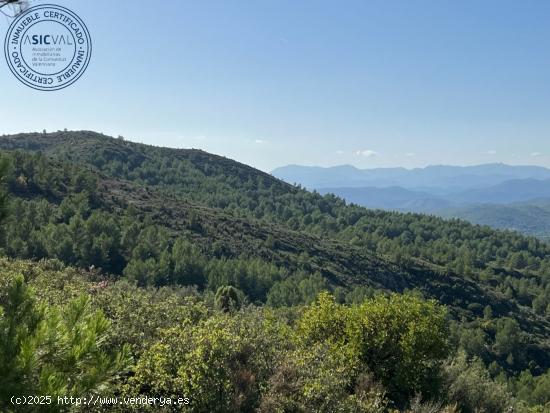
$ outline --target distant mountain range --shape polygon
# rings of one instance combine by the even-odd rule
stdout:
[[[347,165],[327,168],[290,165],[274,170],[273,175],[290,183],[297,183],[307,188],[316,190],[322,194],[332,193],[356,204],[372,208],[410,212],[430,213],[446,217],[456,217],[502,229],[510,229],[541,237],[550,236],[550,169],[537,166],[513,166],[502,164],[489,164],[474,166],[432,166],[414,169],[394,168],[360,169]]]
[[[532,179],[541,180],[550,179],[550,169],[537,166],[511,166],[503,164],[486,164],[475,166],[430,166],[423,168],[408,169],[402,168],[388,168],[360,169],[350,165],[337,166],[329,168],[291,165],[275,169],[272,174],[276,177],[291,183],[299,183],[309,189],[349,187],[391,187],[395,186],[408,189],[425,190],[437,193],[441,191],[456,191],[497,185],[510,180],[525,179]]]

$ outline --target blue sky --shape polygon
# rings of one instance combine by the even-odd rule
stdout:
[[[41,130],[88,129],[155,145],[200,148],[267,170],[290,163],[316,165],[352,164],[361,167],[396,166],[416,167],[431,164],[474,164],[492,162],[550,165],[550,1],[465,0],[399,1],[306,1],[286,0],[238,1],[127,0],[59,1],[55,3],[71,8],[86,22],[93,39],[94,52],[88,70],[77,83],[59,92],[39,92],[24,86],[10,73],[2,57],[0,64],[0,88],[2,99],[0,133]],[[0,15],[0,39],[4,38],[9,21]]]

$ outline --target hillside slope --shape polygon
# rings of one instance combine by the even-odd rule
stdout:
[[[193,284],[211,290],[228,283],[239,287],[254,301],[265,301],[284,290],[292,291],[297,284],[306,291],[317,291],[325,284],[313,274],[321,274],[333,291],[350,295],[365,287],[397,291],[415,289],[448,305],[456,317],[477,325],[489,308],[493,317],[517,319],[525,337],[525,344],[513,365],[506,364],[507,354],[491,350],[489,358],[496,360],[508,369],[522,369],[530,359],[542,367],[550,365],[548,342],[550,337],[548,271],[550,267],[550,247],[534,239],[455,221],[447,221],[430,216],[372,211],[346,203],[332,195],[322,196],[287,184],[248,166],[197,150],[159,148],[111,138],[91,132],[61,132],[53,134],[25,134],[0,138],[0,148],[47,155],[11,154],[13,168],[8,184],[17,204],[4,232],[3,248],[9,255],[24,258],[56,257],[71,265],[100,267],[104,271],[129,277],[144,285]]]
[[[504,229],[517,231],[521,233],[538,237],[545,240],[550,239],[550,201],[545,200],[527,202],[502,205],[488,204],[478,204],[456,208],[448,208],[438,211],[438,216],[460,218],[477,224],[486,225],[499,229]]]
[[[375,208],[395,211],[428,213],[442,209],[450,206],[450,202],[443,198],[439,198],[429,193],[420,191],[413,191],[398,187],[386,187],[382,188],[374,187],[341,187],[337,188],[319,188],[320,194],[333,194],[344,199],[349,202],[369,208]]]

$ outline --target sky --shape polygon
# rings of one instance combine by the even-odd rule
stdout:
[[[2,56],[0,63],[0,134],[48,130],[92,130],[148,144],[181,148],[198,148],[234,159],[266,171],[288,164],[329,166],[349,163],[361,168],[397,166],[418,167],[434,164],[467,165],[498,162],[550,166],[550,2],[543,0],[516,1],[502,0],[367,0],[353,1],[263,0],[259,1],[109,0],[35,0],[31,4],[55,3],[72,9],[86,24],[92,36],[93,54],[87,72],[74,84],[60,91],[41,92],[26,87],[13,76]],[[0,38],[2,42],[11,20],[0,15]]]

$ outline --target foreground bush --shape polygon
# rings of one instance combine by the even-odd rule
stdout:
[[[36,303],[32,291],[26,284],[22,277],[16,277],[3,294],[0,301],[0,403],[1,411],[9,411],[15,407],[9,402],[12,396],[44,395],[54,398],[58,396],[87,396],[95,392],[104,391],[113,378],[128,367],[130,363],[129,349],[125,346],[119,352],[104,347],[104,339],[110,324],[101,312],[92,310],[89,298],[82,296],[63,307],[45,306]],[[53,411],[60,411],[58,406],[53,404],[47,408]]]
[[[446,315],[444,308],[431,301],[426,301],[411,295],[392,295],[388,297],[380,295],[357,306],[345,306],[337,304],[329,294],[324,293],[319,296],[318,301],[307,309],[298,326],[299,336],[305,346],[315,343],[328,343],[356,359],[357,365],[367,369],[373,374],[374,378],[385,386],[391,399],[402,405],[418,392],[428,396],[436,394],[439,367],[447,354],[447,338]]]
[[[138,395],[174,397],[190,397],[193,412],[250,412],[255,411],[278,358],[277,338],[269,333],[269,327],[259,312],[254,311],[250,314],[238,313],[233,316],[220,314],[189,328],[174,328],[165,332],[160,340],[145,353],[136,366],[135,375],[130,381],[127,394]],[[190,410],[186,406],[181,411]]]

